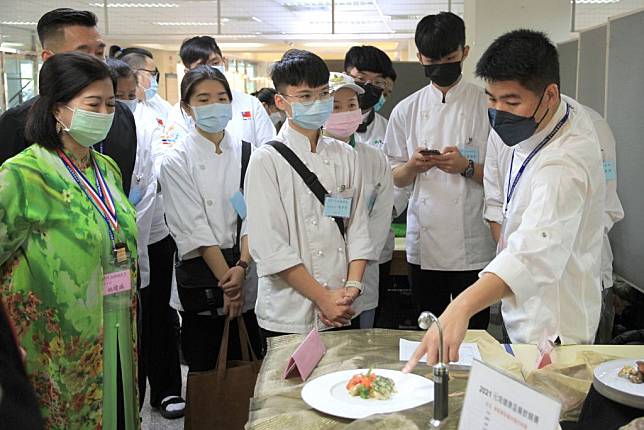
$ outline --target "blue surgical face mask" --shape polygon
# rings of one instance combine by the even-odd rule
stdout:
[[[224,130],[228,123],[232,118],[232,107],[230,103],[214,103],[212,104],[197,106],[191,106],[193,113],[195,125],[202,130],[209,133],[216,133]]]
[[[498,110],[491,108],[488,109],[488,115],[491,126],[507,146],[512,147],[530,138],[535,132],[547,114],[548,109],[539,122],[535,121],[535,116],[540,106],[544,94],[542,94],[540,101],[532,116],[526,117],[518,115],[505,111]]]
[[[129,100],[123,99],[119,99],[118,101],[126,105],[133,114],[136,110],[138,104],[138,100],[137,99]]]
[[[214,68],[218,70],[223,74],[225,74],[225,66],[223,65],[214,65],[216,66],[211,66]]]
[[[145,99],[148,100],[152,99],[157,93],[158,89],[158,83],[155,78],[151,78],[150,85],[150,87],[144,90],[145,95]]]
[[[313,130],[321,128],[330,116],[333,110],[333,98],[331,97],[326,100],[317,100],[308,106],[298,102],[291,103],[292,113],[292,119],[294,123],[303,128]]]
[[[378,101],[374,106],[373,109],[374,107],[375,112],[379,112],[381,110],[384,105],[386,101],[384,95],[381,95]]]

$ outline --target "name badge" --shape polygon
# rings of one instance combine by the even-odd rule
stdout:
[[[617,176],[615,166],[615,161],[613,160],[604,160],[603,162],[603,166],[605,177],[606,182],[616,180]]]
[[[128,270],[115,271],[117,272],[106,273],[104,276],[104,282],[103,295],[107,296],[131,290],[132,286],[130,276],[130,271]]]
[[[229,200],[237,213],[242,220],[246,219],[247,211],[244,197],[241,191],[237,191]]]
[[[353,196],[352,190],[347,188],[344,185],[338,188],[338,192],[326,195],[325,199],[323,215],[327,217],[333,217],[350,218]]]
[[[143,196],[143,191],[139,183],[135,184],[137,185],[132,185],[128,199],[133,206],[136,206],[141,200]]]
[[[471,159],[474,163],[478,164],[480,163],[479,158],[479,148],[465,147],[461,149],[460,148],[461,155],[467,159]]]

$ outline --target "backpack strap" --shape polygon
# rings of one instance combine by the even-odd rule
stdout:
[[[291,166],[298,174],[323,206],[325,202],[325,197],[328,193],[315,174],[309,170],[295,153],[287,146],[283,143],[275,140],[265,143],[274,147],[277,151]],[[345,235],[345,229],[344,220],[340,217],[333,217],[343,238]]]
[[[250,157],[252,148],[250,142],[242,141],[241,167],[240,184],[240,191],[243,193],[244,188],[245,176],[249,162]],[[241,238],[241,230],[243,221],[239,215],[237,217],[237,228],[236,245],[237,249],[241,252],[241,248],[240,244]]]

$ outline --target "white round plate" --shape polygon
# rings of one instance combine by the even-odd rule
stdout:
[[[635,366],[637,359],[620,359],[603,363],[597,366],[594,371],[593,385],[599,393],[608,398],[622,404],[640,409],[644,409],[644,384],[634,384],[627,379],[618,376],[619,371],[625,366]]]
[[[321,376],[307,383],[302,389],[301,396],[308,405],[317,410],[330,415],[353,419],[359,419],[375,414],[390,413],[413,408],[434,401],[434,385],[432,381],[424,377],[413,374],[405,374],[399,371],[383,369],[371,369],[376,375],[391,378],[395,384],[396,391],[389,400],[366,399],[349,395],[346,385],[353,375],[366,373],[369,369],[356,369],[336,372]]]

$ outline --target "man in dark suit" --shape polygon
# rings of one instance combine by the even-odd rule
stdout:
[[[57,53],[79,51],[94,55],[104,61],[105,55],[105,44],[97,30],[97,18],[92,12],[75,10],[66,8],[60,8],[48,12],[41,17],[36,27],[42,48],[42,56],[43,62]],[[95,149],[111,157],[116,162],[120,169],[123,177],[123,189],[128,195],[136,156],[136,131],[134,118],[131,112],[124,104],[117,102],[112,126],[105,140],[95,145]],[[5,112],[0,118],[0,164],[20,152],[32,143],[27,141],[24,135],[24,130],[29,110],[36,98],[34,97],[26,102]]]

